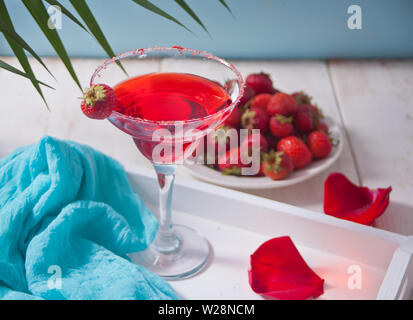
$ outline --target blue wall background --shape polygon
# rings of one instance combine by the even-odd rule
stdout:
[[[187,0],[211,33],[211,38],[172,0],[153,0],[153,2],[188,26],[196,35],[191,34],[175,24],[144,9],[129,0],[87,0],[115,52],[122,52],[137,48],[158,45],[166,46],[178,44],[187,47],[203,49],[228,58],[386,58],[400,58],[413,57],[413,0],[226,0],[234,13],[234,18],[219,4],[218,0]],[[29,14],[19,0],[5,0],[15,24],[16,29],[29,44],[42,56],[54,56],[53,50],[49,45]],[[60,32],[70,56],[101,57],[106,56],[95,41],[80,28],[65,17]],[[347,8],[353,4],[361,5],[363,26],[362,30],[349,30],[347,26]],[[10,55],[11,53],[4,39],[0,37],[0,55]],[[61,0],[62,4],[72,9],[67,0]]]

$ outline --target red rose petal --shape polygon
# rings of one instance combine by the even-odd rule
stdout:
[[[371,225],[376,218],[383,214],[389,203],[389,195],[391,191],[391,187],[385,188],[379,188],[375,190],[364,187],[359,187],[350,182],[342,173],[332,173],[326,178],[324,189],[324,212],[335,217],[367,225]]]
[[[253,291],[266,297],[287,300],[301,300],[311,297],[315,298],[323,294],[324,280],[319,277],[306,263],[289,237],[285,236],[269,240],[260,246],[251,256],[251,268],[249,272],[249,279],[250,285]]]

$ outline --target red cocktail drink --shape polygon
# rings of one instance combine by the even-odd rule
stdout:
[[[90,84],[104,83],[113,87],[116,95],[117,106],[108,119],[115,126],[132,137],[136,145],[143,155],[153,163],[159,184],[159,210],[158,215],[159,225],[157,234],[153,242],[145,251],[130,254],[132,261],[144,266],[167,279],[183,279],[195,274],[207,264],[211,252],[209,242],[194,230],[185,226],[172,224],[172,190],[175,174],[176,163],[190,155],[202,137],[207,134],[207,129],[215,129],[230,115],[243,93],[244,82],[239,72],[228,62],[205,52],[177,47],[165,48],[157,48],[139,49],[121,54],[98,67],[92,77]],[[117,65],[120,61],[132,78],[122,72]]]
[[[196,75],[183,73],[152,73],[125,80],[114,87],[118,103],[115,111],[130,117],[153,121],[182,121],[182,131],[186,121],[203,118],[226,108],[231,105],[231,98],[223,86],[213,81]],[[154,149],[160,142],[138,138],[134,138],[134,142],[144,156],[150,160],[159,163],[174,163],[183,159],[186,149],[193,143],[184,141],[183,131],[180,136],[174,131],[173,138],[168,142],[172,145],[164,150],[170,150],[170,154],[160,154],[161,158],[153,159]],[[193,129],[201,130],[207,123],[200,123],[198,128]],[[222,113],[222,117],[226,117],[227,113]],[[128,133],[133,135],[133,129]],[[160,125],[158,129],[164,129]]]

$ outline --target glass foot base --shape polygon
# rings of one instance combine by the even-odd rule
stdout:
[[[185,226],[179,225],[174,225],[175,231],[180,241],[180,247],[175,251],[171,253],[162,253],[156,250],[154,246],[150,245],[145,251],[141,252],[132,253],[128,255],[133,262],[146,268],[157,274],[167,280],[175,280],[184,279],[194,275],[203,269],[206,265],[211,254],[211,251],[209,243],[204,237],[194,230]]]

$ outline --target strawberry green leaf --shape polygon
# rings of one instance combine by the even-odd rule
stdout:
[[[134,2],[148,10],[161,16],[169,20],[174,22],[188,31],[192,33],[194,33],[190,30],[184,25],[179,21],[158,7],[151,2],[147,0],[133,0]]]
[[[45,7],[41,0],[22,0],[22,1],[52,46],[66,67],[72,78],[76,83],[81,91],[82,88],[80,83],[74,70],[69,57],[65,48],[56,30],[57,29],[49,29],[48,24],[49,16]]]
[[[275,117],[281,124],[291,123],[293,122],[293,118],[292,116],[288,117],[284,116],[280,114],[276,114]]]
[[[262,154],[262,160],[265,164],[265,168],[267,172],[273,171],[271,172],[277,173],[283,169],[282,165],[282,157],[284,153],[281,151],[274,151],[273,149],[268,152]]]
[[[209,33],[205,26],[200,19],[196,14],[189,6],[185,1],[186,0],[175,0],[176,3],[192,17],[204,30],[206,32],[209,34]]]
[[[109,57],[114,57],[115,54],[94,16],[87,4],[85,0],[70,0],[70,2],[84,22],[100,45],[102,47]],[[125,70],[119,61],[116,61],[119,67],[127,74]]]
[[[233,167],[224,169],[222,172],[222,175],[233,175],[240,176],[242,173],[242,169],[240,167],[234,166]]]

